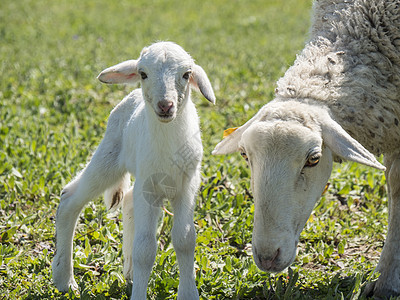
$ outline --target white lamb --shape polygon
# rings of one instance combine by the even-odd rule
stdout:
[[[390,212],[388,233],[377,270],[380,274],[379,279],[368,287],[366,293],[378,297],[400,294],[400,78],[400,2],[396,0],[320,0],[314,2],[314,18],[311,30],[311,38],[293,65],[278,82],[275,99],[266,105],[250,120],[218,144],[213,153],[222,154],[240,151],[250,165],[255,205],[253,240],[253,256],[258,268],[267,271],[281,271],[293,262],[300,234],[316,202],[323,191],[331,172],[333,160],[350,160],[386,171]],[[372,155],[384,154],[384,167]]]
[[[174,212],[174,224],[172,230],[172,240],[180,268],[179,299],[198,299],[199,295],[195,284],[194,261],[195,240],[196,236],[193,220],[196,193],[200,183],[200,166],[203,152],[201,140],[198,115],[190,96],[190,87],[196,87],[209,102],[215,103],[214,93],[206,74],[180,46],[170,42],[160,42],[143,49],[138,60],[129,60],[109,68],[100,73],[98,79],[105,83],[135,83],[141,80],[141,89],[134,90],[116,106],[110,115],[105,136],[85,169],[63,189],[56,219],[56,245],[57,251],[52,265],[54,282],[59,291],[67,291],[70,287],[77,290],[77,285],[73,277],[72,248],[74,230],[78,216],[84,205],[105,191],[105,202],[110,209],[122,201],[124,229],[123,243],[124,265],[124,275],[128,280],[132,279],[133,283],[131,299],[146,299],[148,281],[156,255],[156,230],[163,199],[169,198]],[[130,173],[135,177],[134,189],[127,193],[130,183]]]

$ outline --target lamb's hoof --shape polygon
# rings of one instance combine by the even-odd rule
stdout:
[[[70,289],[75,292],[79,290],[78,284],[76,282],[73,276],[69,277],[69,278],[66,276],[64,277],[65,274],[57,272],[57,270],[53,270],[53,283],[58,290],[62,293],[66,293],[70,291]]]
[[[75,280],[73,278],[72,280],[67,283],[68,284],[63,285],[55,283],[56,288],[62,293],[68,293],[70,289],[75,292],[76,292],[80,289],[79,288]]]
[[[378,281],[371,282],[367,284],[363,293],[363,296],[368,298],[372,298],[378,300],[390,299],[390,298],[395,296],[399,296],[400,294],[396,291],[378,283],[379,279]]]

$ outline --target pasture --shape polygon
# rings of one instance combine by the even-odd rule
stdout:
[[[75,277],[80,289],[63,295],[52,285],[51,264],[54,253],[55,216],[61,190],[84,166],[103,137],[110,111],[132,88],[128,86],[109,86],[101,84],[96,78],[100,71],[123,60],[137,58],[142,47],[159,40],[175,41],[186,49],[206,71],[215,91],[216,105],[212,106],[197,93],[193,93],[201,121],[204,155],[202,166],[202,184],[198,194],[195,215],[197,242],[195,255],[196,281],[201,299],[358,299],[366,282],[377,276],[372,272],[377,263],[387,229],[387,203],[383,172],[356,164],[336,164],[327,191],[318,203],[301,236],[296,260],[291,268],[280,274],[269,274],[260,271],[254,264],[251,251],[252,224],[254,209],[250,184],[250,171],[239,154],[224,156],[211,156],[211,151],[222,136],[224,129],[242,125],[267,102],[273,99],[276,81],[292,63],[307,39],[310,20],[311,0],[232,0],[180,1],[176,0],[94,1],[63,0],[57,1],[3,0],[0,8],[0,299],[129,299],[130,288],[122,277],[122,217],[119,211],[109,213],[100,198],[84,208],[78,221],[74,242],[74,261]],[[148,290],[149,299],[176,299],[178,284],[178,268],[170,237],[172,218],[166,213],[159,227],[159,248]]]

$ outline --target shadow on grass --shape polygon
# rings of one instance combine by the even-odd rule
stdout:
[[[338,273],[331,279],[327,281],[316,280],[314,286],[303,286],[299,279],[299,274],[289,269],[287,276],[280,275],[274,278],[270,277],[269,281],[266,281],[263,286],[260,286],[248,292],[246,296],[240,296],[235,299],[245,300],[243,299],[260,300],[277,300],[288,299],[292,300],[297,299],[305,300],[318,299],[334,300],[339,299],[368,299],[363,294],[365,286],[370,279],[369,274],[358,274],[351,276],[342,277],[340,273]]]
[[[342,277],[339,272],[331,279],[325,281],[317,279],[314,286],[304,286],[299,278],[299,273],[292,271],[289,267],[287,275],[271,276],[269,280],[252,287],[243,288],[238,292],[236,297],[224,297],[219,293],[219,297],[214,299],[257,300],[293,300],[297,299],[302,300],[327,299],[325,300],[347,299],[351,300],[362,299],[368,299],[362,294],[366,284],[370,279],[369,274],[357,274],[352,276]],[[64,294],[58,293],[54,294],[54,291],[43,292],[37,291],[32,291],[23,299],[30,299],[34,300],[43,299],[83,299],[88,300],[129,299],[132,289],[132,284],[125,285],[115,280],[106,291],[99,293],[92,293],[92,288],[88,282],[81,281],[79,292],[70,291]],[[148,299],[173,299],[174,297],[161,291],[157,291],[157,296]],[[201,294],[199,299],[205,299]]]

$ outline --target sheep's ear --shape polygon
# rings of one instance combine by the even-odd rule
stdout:
[[[378,162],[372,153],[367,150],[357,141],[350,136],[339,124],[329,117],[325,119],[322,125],[322,135],[324,143],[331,149],[334,154],[346,160],[352,161],[376,168],[380,170],[387,170],[384,166]]]
[[[244,125],[243,126],[236,129],[231,133],[228,135],[224,137],[222,141],[218,143],[212,152],[213,155],[217,155],[228,154],[235,152],[239,150],[238,145],[240,141],[242,135],[244,131],[242,129]]]
[[[241,139],[243,133],[253,124],[261,120],[265,115],[267,109],[266,105],[258,111],[256,115],[240,127],[229,133],[226,137],[224,137],[222,141],[217,144],[215,148],[212,152],[213,155],[218,155],[227,154],[239,151],[239,147],[238,145]]]
[[[203,68],[197,65],[194,65],[192,70],[192,74],[190,78],[190,82],[192,86],[202,93],[205,98],[212,103],[215,104],[216,99],[215,98],[214,92],[210,82]]]
[[[137,60],[128,60],[108,68],[104,70],[98,75],[97,79],[104,83],[111,84],[120,84],[122,83],[133,84],[140,80],[140,76],[137,70]]]

